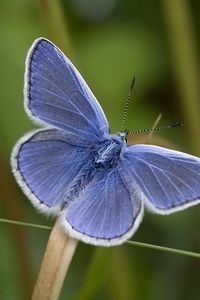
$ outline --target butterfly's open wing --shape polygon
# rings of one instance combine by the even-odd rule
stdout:
[[[190,155],[160,147],[148,145],[130,145],[127,149],[123,156],[123,164],[129,174],[129,176],[133,178],[145,196],[145,204],[151,211],[163,214],[171,213],[185,208],[191,206],[200,202],[200,159]]]
[[[84,144],[84,140],[78,140],[74,141],[73,138],[61,130],[53,129],[43,129],[30,133],[21,139],[15,147],[13,151],[11,161],[14,174],[18,183],[36,208],[37,208],[41,211],[49,213],[57,213],[70,200],[72,187],[70,187],[75,177],[82,172],[84,173],[84,168],[91,164],[92,157],[88,145]]]
[[[51,42],[43,38],[38,38],[33,44],[28,54],[26,62],[25,83],[25,107],[29,115],[36,121],[42,124],[49,124],[65,130],[77,136],[81,136],[90,141],[98,141],[104,134],[109,132],[109,127],[105,116],[103,110],[87,85],[77,70],[65,55]]]
[[[90,182],[75,201],[69,204],[68,208],[61,214],[61,221],[63,225],[70,234],[70,235],[87,243],[106,246],[121,244],[130,237],[136,230],[142,219],[143,213],[143,202],[141,198],[141,194],[134,185],[130,182],[128,177],[124,174],[123,170],[117,168],[112,170],[107,170],[101,171],[95,175],[94,179]]]

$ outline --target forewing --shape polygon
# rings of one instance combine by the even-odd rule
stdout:
[[[25,107],[30,116],[41,123],[48,124],[58,127],[76,135],[81,136],[90,141],[94,141],[100,139],[104,134],[109,132],[108,124],[103,111],[98,102],[79,73],[67,57],[52,43],[44,38],[40,38],[35,41],[29,51],[26,62],[25,83]]]
[[[22,138],[15,147],[12,154],[12,168],[17,181],[27,196],[39,210],[49,213],[56,213],[71,200],[71,186],[73,181],[79,173],[84,173],[84,169],[90,164],[92,159],[91,154],[87,147],[84,147],[84,141],[81,141],[82,147],[75,145],[74,140],[60,130],[54,129],[50,129],[46,130],[39,130],[29,134]]]
[[[200,202],[200,159],[194,156],[160,147],[148,145],[133,145],[128,147],[123,156],[123,164],[129,174],[136,182],[145,196],[145,203],[150,210],[158,213],[165,214],[174,212],[196,204]]]
[[[69,233],[70,235],[87,243],[98,245],[107,246],[121,244],[130,237],[136,230],[143,216],[143,203],[139,192],[130,182],[125,174],[117,168],[113,170],[107,170],[101,171],[95,175],[93,180],[86,187],[78,197],[75,202],[69,204],[69,206],[65,212],[61,215],[61,222]]]

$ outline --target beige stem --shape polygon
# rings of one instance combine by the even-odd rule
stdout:
[[[74,253],[77,245],[78,241],[74,239],[69,237],[63,230],[60,225],[60,224],[57,220],[51,232],[46,249],[37,280],[33,291],[32,300],[54,300],[58,299],[66,274]]]

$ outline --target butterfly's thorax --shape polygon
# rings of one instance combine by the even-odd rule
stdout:
[[[125,147],[125,134],[123,133],[119,133],[114,135],[109,135],[109,137],[103,141],[97,144],[96,147],[94,162],[95,169],[110,168],[112,168],[117,165],[119,160],[122,149]]]

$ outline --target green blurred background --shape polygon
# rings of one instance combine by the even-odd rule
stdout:
[[[9,219],[41,224],[53,224],[53,220],[49,220],[37,213],[18,187],[11,174],[9,160],[11,149],[16,141],[21,135],[34,128],[23,109],[23,85],[24,63],[27,51],[34,39],[41,36],[49,38],[61,48],[72,60],[86,80],[104,109],[113,131],[119,130],[125,103],[132,76],[136,76],[133,100],[130,104],[126,126],[131,130],[151,127],[159,113],[163,113],[159,126],[180,121],[184,123],[184,127],[157,132],[149,142],[200,155],[200,141],[199,137],[200,119],[200,80],[199,71],[200,32],[200,1],[166,0],[141,1],[137,0],[84,0],[49,1],[1,0],[0,5],[0,186],[0,217]],[[97,248],[80,243],[76,252],[62,291],[60,299],[108,299],[167,300],[200,299],[200,263],[198,259],[127,245],[107,249]],[[0,299],[6,300],[15,299],[30,299],[32,289],[34,285],[50,231],[39,229],[34,229],[0,222]],[[194,207],[185,211],[166,217],[148,214],[132,240],[200,252],[200,207]],[[131,143],[148,139],[143,135],[132,136]]]

